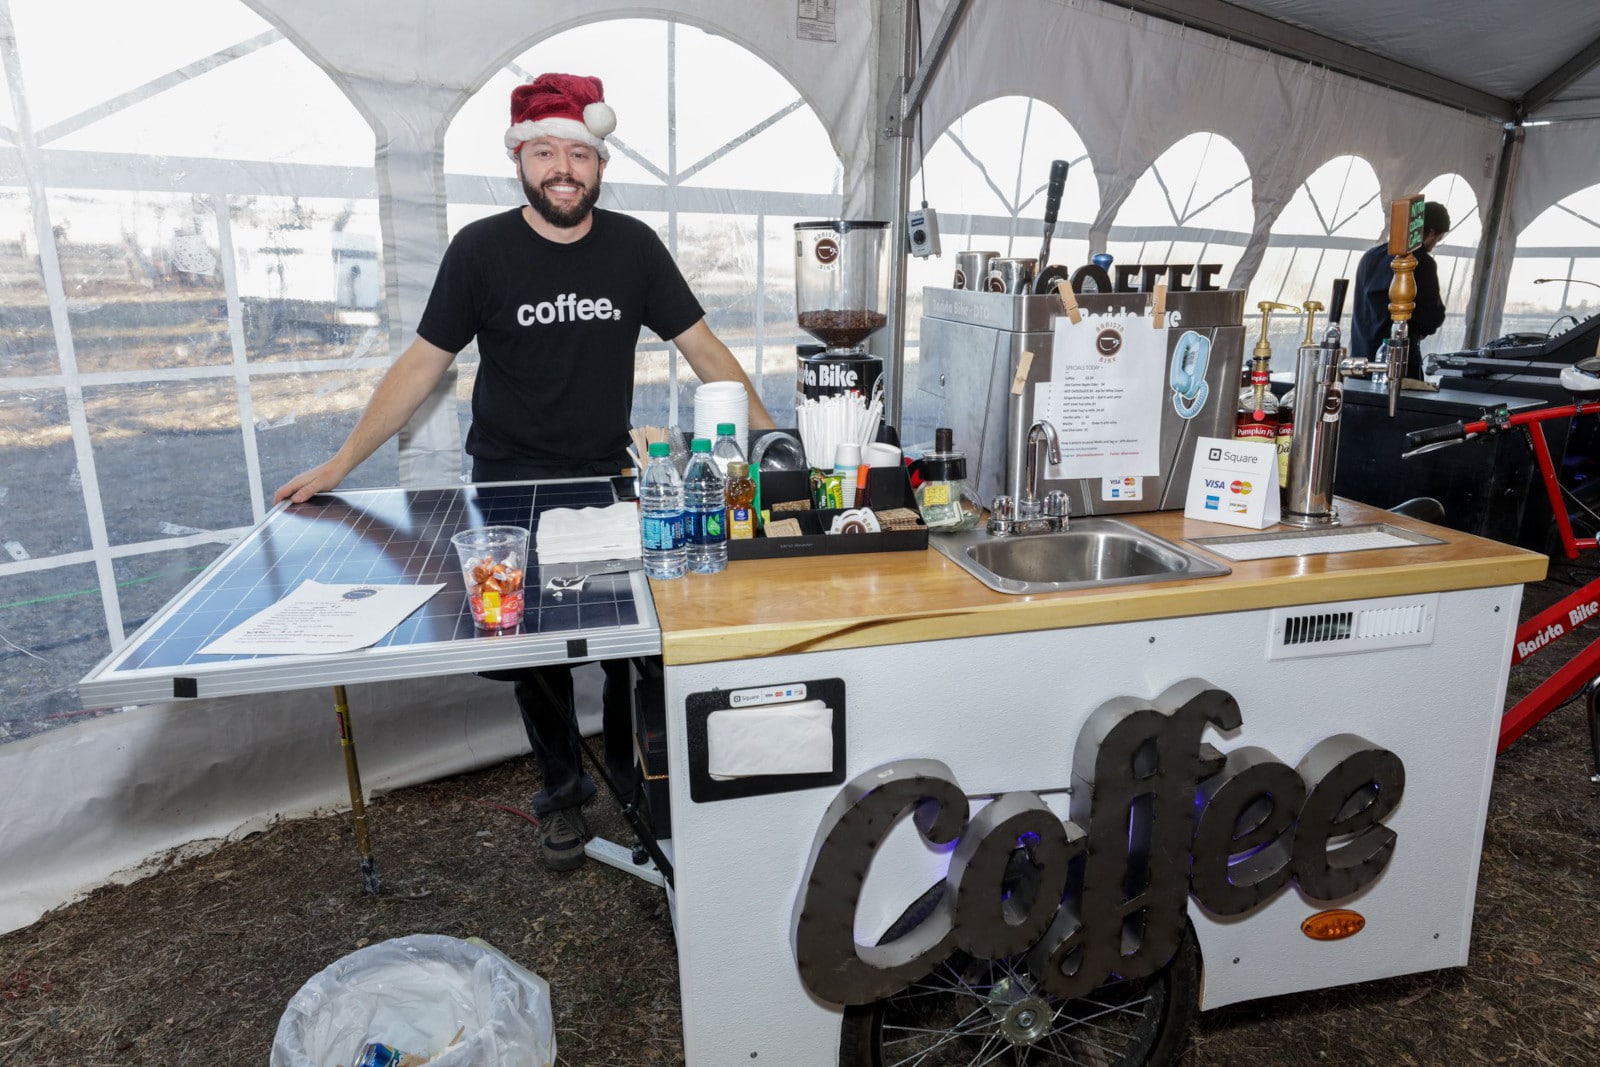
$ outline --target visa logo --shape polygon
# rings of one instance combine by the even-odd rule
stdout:
[[[1207,489],[1220,489],[1224,488],[1225,484],[1224,480],[1218,479],[1206,478],[1204,481],[1204,487]]]

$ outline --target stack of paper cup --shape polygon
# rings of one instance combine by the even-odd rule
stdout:
[[[841,442],[836,446],[834,472],[840,476],[842,505],[847,509],[855,506],[855,496],[858,478],[858,469],[862,458],[860,446],[854,442]]]
[[[700,384],[694,396],[694,435],[716,441],[718,423],[732,423],[735,427],[735,436],[743,453],[748,457],[748,394],[741,383],[723,381]]]

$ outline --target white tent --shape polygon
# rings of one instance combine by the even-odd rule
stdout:
[[[1447,202],[1458,225],[1439,253],[1450,317],[1442,336],[1452,348],[1479,344],[1502,328],[1594,313],[1600,248],[1600,23],[1589,0],[1464,4],[1049,0],[718,0],[672,4],[595,0],[578,8],[499,1],[313,0],[0,0],[0,446],[0,930],[9,929],[164,850],[236,833],[264,819],[339,804],[338,745],[322,691],[80,712],[74,683],[268,509],[274,486],[333,450],[419,317],[441,252],[459,225],[521,198],[499,144],[509,88],[541,69],[599,74],[621,119],[604,204],[642,216],[664,234],[710,314],[779,417],[793,388],[792,221],[835,216],[903,219],[907,203],[938,208],[946,256],[896,265],[905,323],[874,338],[902,385],[893,401],[913,441],[941,414],[916,381],[919,289],[948,281],[950,251],[979,242],[1038,247],[1049,160],[1073,161],[1055,247],[1064,263],[1108,247],[1121,258],[1206,258],[1255,298],[1298,300],[1321,290],[1377,237],[1388,198],[1422,190]],[[353,690],[366,781],[382,789],[497,761],[525,746],[506,688],[468,678]],[[472,350],[395,447],[378,452],[348,486],[458,478]],[[690,398],[674,353],[648,336],[640,347],[636,422],[677,421]]]

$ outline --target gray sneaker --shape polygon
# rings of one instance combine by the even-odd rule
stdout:
[[[544,863],[550,869],[556,871],[569,871],[581,866],[585,860],[584,844],[594,836],[578,807],[553,810],[540,819],[540,841]]]

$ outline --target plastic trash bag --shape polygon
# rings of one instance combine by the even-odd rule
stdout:
[[[372,945],[345,956],[311,978],[290,1001],[278,1027],[269,1067],[352,1067],[366,1042],[379,1042],[405,1052],[433,1056],[427,1067],[548,1067],[555,1062],[556,1046],[548,982],[481,941],[470,942],[439,935],[412,935]]]

